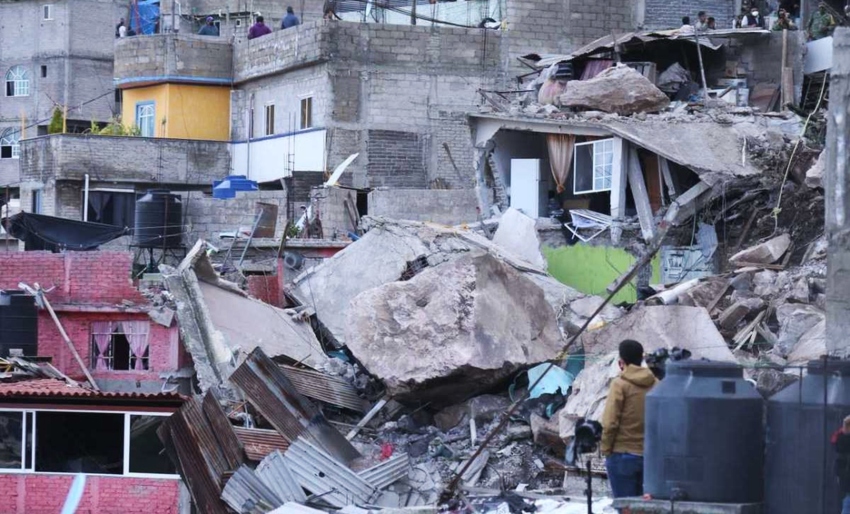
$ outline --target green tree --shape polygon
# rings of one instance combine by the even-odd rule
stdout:
[[[63,112],[58,106],[54,108],[51,120],[48,127],[48,134],[62,133],[64,124]]]

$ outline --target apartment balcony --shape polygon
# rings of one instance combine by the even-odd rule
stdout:
[[[213,180],[230,175],[230,158],[229,143],[219,141],[69,134],[55,134],[21,141],[20,166],[22,183],[44,183],[52,181],[82,181],[87,173],[91,181],[144,185],[167,184],[178,184],[188,186],[211,186]]]
[[[118,39],[115,41],[114,71],[116,83],[120,88],[129,88],[169,82],[174,83],[190,83],[216,85],[231,85],[232,79],[233,47],[226,38],[172,33],[168,34],[142,35]]]

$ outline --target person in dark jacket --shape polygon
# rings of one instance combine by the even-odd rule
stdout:
[[[269,34],[273,31],[269,27],[264,24],[264,20],[263,16],[257,16],[255,24],[249,29],[248,38],[249,40],[264,36]]]
[[[198,34],[205,36],[219,36],[219,28],[214,25],[214,21],[213,17],[207,17],[204,25],[200,30]]]
[[[297,26],[300,24],[300,20],[294,13],[293,6],[288,6],[286,9],[286,14],[281,23],[281,29],[285,29]]]
[[[844,419],[842,427],[832,435],[831,441],[835,448],[836,453],[835,470],[836,476],[843,499],[841,514],[850,514],[850,415]]]
[[[657,381],[651,370],[641,366],[644,352],[642,345],[635,340],[623,340],[619,346],[619,365],[622,373],[611,383],[602,420],[603,430],[600,445],[601,452],[606,458],[606,467],[613,497],[640,497],[643,493],[643,465],[645,414],[645,397]]]

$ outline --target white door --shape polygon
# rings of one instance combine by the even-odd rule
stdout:
[[[540,191],[540,159],[511,159],[510,206],[519,210],[531,218],[538,218],[539,211]]]

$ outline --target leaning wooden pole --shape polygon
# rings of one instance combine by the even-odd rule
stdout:
[[[81,368],[92,387],[96,392],[100,390],[85,364],[65,330],[41,287],[37,284],[35,284],[35,290],[43,303],[57,327],[62,337],[69,348],[72,354]]]

